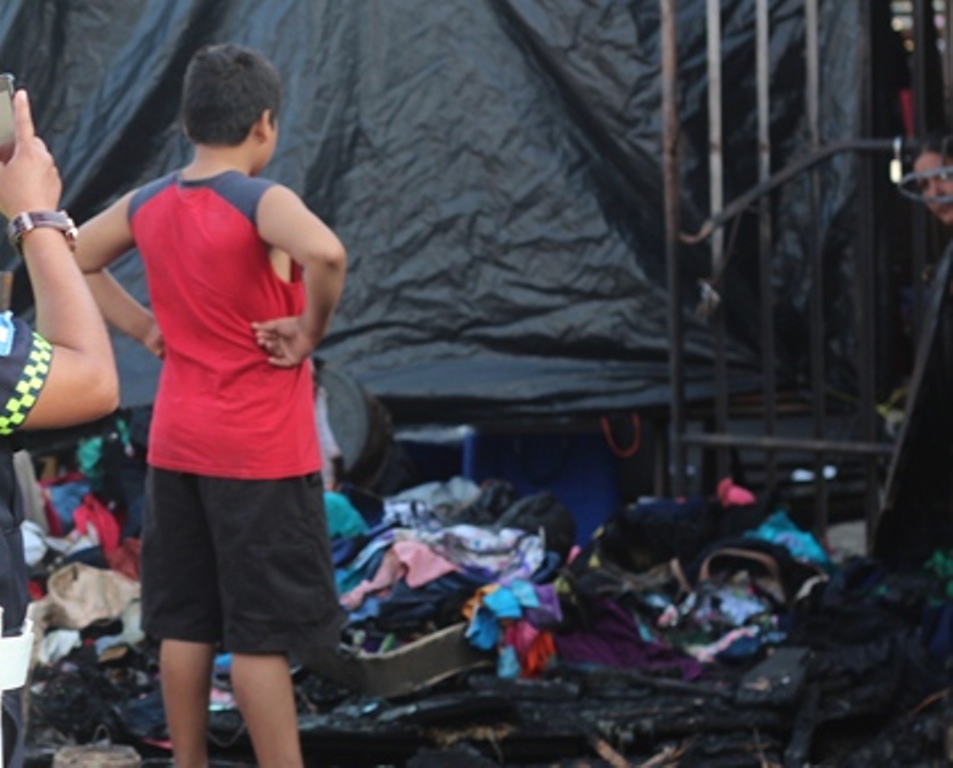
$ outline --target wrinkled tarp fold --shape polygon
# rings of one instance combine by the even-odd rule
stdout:
[[[12,71],[32,94],[38,128],[58,159],[65,185],[64,204],[80,223],[131,188],[188,160],[189,148],[177,124],[181,80],[190,55],[202,44],[234,40],[260,49],[274,61],[285,81],[279,150],[264,174],[292,188],[338,232],[350,252],[350,269],[343,301],[320,355],[355,376],[404,420],[454,423],[516,417],[543,419],[668,404],[668,332],[661,150],[659,5],[656,1],[470,0],[407,4],[375,0],[272,0],[268,3],[181,0],[159,3],[93,0],[79,5],[8,0],[0,10],[0,69]],[[734,0],[722,4],[726,163],[726,200],[755,183],[754,0]],[[678,2],[684,230],[693,231],[708,214],[705,2]],[[802,7],[793,0],[771,4],[772,138],[777,169],[806,148]],[[852,138],[857,132],[858,11],[851,3],[823,2],[821,45],[824,71],[820,110],[824,140]],[[808,208],[804,189],[796,185],[778,195],[776,234],[782,353],[796,364],[804,355]],[[751,217],[744,217],[726,284],[734,365],[756,371],[759,287]],[[851,157],[834,160],[823,170],[826,263],[841,282],[852,273],[849,226],[855,180]],[[710,328],[694,314],[699,279],[710,273],[705,244],[682,248],[688,381],[698,395],[708,394],[713,350]],[[117,339],[125,405],[148,404],[153,396],[159,365],[131,341]],[[137,258],[118,263],[115,273],[136,296],[145,297],[145,283]],[[28,311],[33,301],[21,266],[14,291],[15,308]],[[837,304],[831,315],[850,317],[850,307]],[[5,245],[0,264],[16,264]],[[851,342],[832,343],[843,355]]]

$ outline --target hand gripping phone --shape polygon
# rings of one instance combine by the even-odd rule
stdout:
[[[13,96],[15,89],[15,83],[13,75],[3,72],[0,76],[0,162],[7,162],[12,155],[14,148],[15,134],[13,104]]]

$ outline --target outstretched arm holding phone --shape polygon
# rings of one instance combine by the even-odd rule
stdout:
[[[27,428],[61,427],[90,421],[114,410],[118,404],[118,377],[108,333],[98,308],[72,255],[69,243],[63,232],[51,227],[38,226],[20,237],[19,246],[32,285],[36,310],[36,332],[52,346],[50,370],[40,395],[25,421]],[[62,187],[57,168],[43,141],[35,135],[27,93],[21,89],[15,96],[16,143],[12,158],[0,168],[0,211],[10,222],[23,213],[58,212]]]
[[[13,96],[14,140],[12,149],[0,162],[0,213],[9,221],[8,234],[23,258],[32,285],[36,310],[36,330],[8,313],[0,314],[0,553],[0,602],[5,636],[20,634],[28,601],[22,539],[19,527],[21,499],[16,491],[11,435],[18,429],[63,427],[89,421],[109,414],[117,407],[119,398],[118,377],[106,326],[70,250],[71,223],[59,207],[62,187],[58,169],[43,141],[35,134],[27,92],[20,90]],[[24,760],[19,691],[3,692],[3,766],[19,768]]]

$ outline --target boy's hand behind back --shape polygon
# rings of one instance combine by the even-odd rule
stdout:
[[[278,367],[294,367],[308,359],[314,347],[312,340],[303,330],[299,319],[296,315],[265,321],[252,323],[257,345],[268,355],[269,364]]]

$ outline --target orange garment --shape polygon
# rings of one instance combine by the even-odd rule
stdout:
[[[520,663],[522,677],[529,678],[537,678],[541,676],[547,667],[551,658],[555,655],[555,645],[551,633],[547,631],[538,629],[525,620],[520,620],[509,624],[506,628],[504,642],[514,648]]]
[[[543,630],[535,637],[522,663],[525,676],[529,678],[541,677],[544,672],[556,654],[556,650],[552,632]]]
[[[468,620],[472,620],[483,601],[484,597],[500,588],[499,583],[492,583],[480,588],[475,591],[473,596],[464,604],[461,610],[462,615]]]

